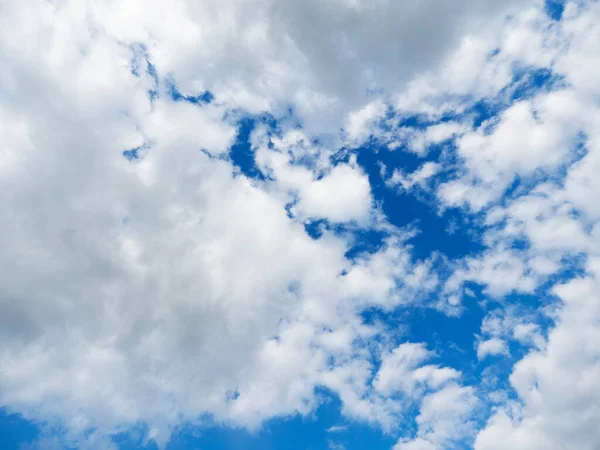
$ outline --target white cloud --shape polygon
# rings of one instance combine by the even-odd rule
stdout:
[[[125,43],[144,42],[159,72],[173,74],[185,92],[196,92],[208,89],[219,98],[253,111],[271,110],[279,114],[293,104],[296,111],[310,129],[330,130],[333,123],[343,123],[345,111],[362,109],[368,100],[368,90],[383,89],[393,92],[416,73],[437,67],[439,63],[460,39],[465,29],[482,29],[481,21],[503,15],[515,2],[462,0],[450,6],[442,1],[416,5],[411,2],[392,2],[381,0],[374,3],[337,0],[329,2],[311,1],[306,2],[257,0],[250,2],[191,2],[180,0],[168,6],[158,0],[150,4],[130,0],[126,2],[92,3],[89,9],[92,23],[115,39]],[[422,33],[423,26],[437,30],[435,35]]]
[[[543,349],[545,345],[545,340],[542,334],[540,327],[535,321],[546,314],[542,311],[527,311],[526,307],[518,304],[514,305],[509,304],[499,308],[489,311],[482,321],[481,330],[481,336],[478,336],[477,347],[477,356],[480,361],[490,356],[499,355],[510,356],[508,344],[511,340],[523,346],[534,346],[539,349]]]
[[[531,344],[535,345],[539,349],[543,349],[545,345],[545,340],[541,333],[537,324],[533,323],[523,323],[515,326],[513,330],[513,335],[514,339],[524,345]]]
[[[440,286],[436,257],[415,263],[403,236],[390,237],[377,253],[345,258],[352,238],[325,231],[317,241],[306,235],[302,221],[311,218],[391,229],[378,215],[369,180],[353,159],[333,166],[330,157],[343,145],[359,147],[370,135],[423,156],[431,145],[457,140],[456,178],[435,188],[442,208],[457,206],[483,212],[485,251],[451,263],[455,270],[444,291],[458,309],[465,282],[477,282],[495,301],[515,291],[534,294],[576,254],[585,254],[587,275],[558,286],[558,320],[546,339],[532,319],[497,321],[490,315],[484,322],[477,357],[506,353],[509,339],[532,347],[510,376],[519,402],[502,402],[476,440],[476,449],[593,448],[600,439],[596,425],[599,399],[597,264],[600,210],[597,203],[600,138],[598,132],[599,4],[568,3],[563,23],[553,24],[542,14],[541,1],[518,2],[461,0],[457,2],[265,1],[88,2],[27,0],[7,3],[0,18],[0,191],[2,251],[0,258],[0,403],[32,420],[61,422],[82,448],[107,447],[106,435],[146,421],[152,438],[164,445],[173,426],[209,413],[219,422],[254,428],[270,418],[315,410],[315,386],[325,386],[339,394],[345,416],[396,430],[408,400],[420,405],[415,438],[401,437],[397,450],[446,448],[474,433],[475,388],[458,384],[462,374],[452,368],[426,363],[434,354],[422,344],[403,344],[393,350],[364,344],[384,329],[364,324],[359,314],[366,307],[396,308],[420,301]],[[396,118],[380,123],[390,106],[400,114],[424,113],[434,120],[450,110],[459,116],[470,102],[510,95],[512,69],[545,66],[564,78],[564,87],[512,103],[493,121],[470,130],[470,118],[429,126],[425,131],[378,129],[398,123]],[[248,180],[226,159],[237,130],[232,123],[242,110],[284,117],[290,108],[303,127],[282,120],[281,130],[269,137],[260,126],[252,135],[253,151],[267,181]],[[413,173],[394,171],[390,182],[408,188],[434,186],[445,165],[430,161]],[[164,81],[170,76],[185,95],[211,91],[216,101],[202,107],[170,100]],[[160,77],[158,87],[143,68],[148,57]],[[532,190],[526,184],[542,174],[556,178]],[[139,160],[127,161],[121,151],[141,147]],[[518,177],[523,189],[503,199],[507,188]],[[583,142],[586,153],[573,165],[575,148]],[[61,445],[53,437],[32,445]],[[526,239],[527,249],[514,249],[517,239]],[[98,430],[86,442],[79,440],[91,429]],[[147,90],[157,88],[158,97],[151,101]],[[284,207],[294,200],[292,219]],[[516,5],[523,10],[505,20]],[[137,76],[132,73],[132,59],[139,65]]]
[[[416,439],[408,441],[401,442],[395,445],[394,450],[437,450],[437,446],[429,441],[425,440],[421,438],[416,438]]]
[[[368,221],[371,208],[370,184],[366,175],[359,170],[346,165],[338,165],[322,178],[311,183],[304,189],[300,189],[300,199],[296,208],[299,215],[303,217],[311,217],[326,218],[333,222],[345,222],[354,220],[363,223]]]
[[[454,443],[472,434],[474,425],[469,419],[478,402],[471,387],[463,387],[452,383],[442,389],[425,397],[416,420],[418,426],[417,437],[411,440],[405,439],[399,441],[393,450],[421,450],[451,448]]]
[[[496,338],[492,338],[478,343],[477,350],[477,359],[482,360],[489,356],[500,355],[507,355],[509,352],[508,348],[506,344],[503,340]]]
[[[344,450],[347,448],[342,444],[331,441],[332,440],[328,441],[328,448],[331,450]]]
[[[365,333],[355,314],[355,299],[364,297],[365,287],[338,275],[353,268],[344,255],[348,240],[328,234],[316,242],[306,235],[303,225],[287,217],[284,200],[234,173],[231,163],[205,155],[202,148],[216,156],[227,152],[236,130],[221,118],[227,109],[217,102],[201,107],[168,101],[165,92],[151,104],[147,94],[148,80],[134,76],[129,66],[130,51],[96,28],[85,25],[85,7],[69,2],[36,8],[26,17],[10,17],[18,26],[1,27],[2,77],[12,83],[0,102],[0,117],[10,117],[6,160],[0,176],[1,205],[12,212],[0,221],[2,240],[0,314],[2,340],[0,403],[32,420],[58,420],[75,435],[93,428],[110,434],[144,421],[160,444],[168,440],[171,427],[209,412],[216,420],[254,428],[271,416],[310,412],[316,401],[314,387],[322,383],[332,354],[353,354],[353,341]],[[307,211],[343,220],[360,219],[369,213],[369,186],[357,169],[338,165],[322,180],[307,179]],[[377,255],[360,263],[379,272],[378,280],[391,288],[376,292],[375,301],[391,304],[395,267],[385,267],[390,261]],[[47,48],[22,54],[13,45],[16,39],[42,41]],[[139,160],[127,161],[121,151],[148,143]],[[386,247],[399,260],[406,249]],[[402,274],[412,272],[407,259]],[[348,182],[340,192],[338,181]],[[320,336],[333,333],[336,339]]]
[[[491,133],[487,133],[482,129],[463,135],[457,142],[459,156],[463,158],[468,175],[461,179],[441,186],[439,193],[441,199],[450,205],[461,206],[464,202],[475,210],[479,210],[493,200],[499,200],[505,190],[516,176],[525,177],[531,176],[536,170],[551,170],[568,161],[568,157],[578,141],[579,125],[575,119],[583,112],[576,99],[572,94],[563,91],[540,95],[532,100],[525,100],[515,103],[505,111]]]
[[[340,394],[347,415],[393,429],[399,409],[393,400],[361,398],[372,370],[356,341],[373,335],[356,314],[363,307],[374,304],[389,307],[412,300],[417,287],[435,285],[425,263],[414,266],[402,239],[390,239],[379,254],[361,256],[354,264],[343,256],[351,240],[328,233],[315,242],[306,233],[302,224],[286,215],[288,180],[257,183],[235,174],[229,161],[208,157],[226,153],[235,135],[234,127],[221,120],[227,108],[217,102],[199,107],[167,100],[164,91],[151,103],[147,94],[148,80],[132,75],[127,58],[130,52],[103,35],[76,34],[86,52],[79,73],[60,64],[81,57],[81,49],[67,40],[54,42],[64,54],[53,63],[66,79],[81,83],[88,91],[65,89],[63,79],[12,52],[0,71],[4,77],[22,73],[0,105],[1,117],[11,117],[7,164],[3,166],[0,181],[2,206],[11,212],[0,223],[3,246],[0,332],[3,340],[0,403],[32,420],[57,420],[70,430],[69,440],[94,429],[108,435],[143,421],[148,424],[151,438],[164,445],[173,426],[208,413],[224,423],[254,428],[270,417],[310,412],[317,403],[314,387],[325,384]],[[319,180],[311,169],[301,173],[298,208],[302,215],[324,217],[334,221],[367,221],[371,212],[370,188],[365,176],[353,163],[324,168],[327,173]],[[50,7],[47,28],[35,23],[32,32],[52,35],[68,30],[72,5]],[[147,143],[138,160],[126,161],[121,151]],[[116,64],[95,64],[109,46],[118,56]],[[82,83],[90,70],[100,81],[92,86]],[[3,53],[10,44],[3,36]],[[29,97],[30,92],[48,93]],[[364,381],[354,379],[362,372]]]
[[[429,179],[436,175],[440,171],[442,167],[440,164],[433,162],[426,162],[414,172],[406,175],[397,169],[395,169],[391,177],[385,183],[390,186],[400,185],[405,190],[409,190],[416,185],[421,186],[425,185]]]
[[[423,389],[427,387],[438,389],[448,381],[460,378],[461,373],[453,369],[430,365],[422,366],[423,362],[433,357],[434,353],[427,350],[423,344],[404,343],[391,352],[383,355],[381,365],[375,377],[373,385],[378,392],[386,396],[399,392],[409,397],[415,395],[417,388]]]
[[[521,3],[519,10],[510,15],[508,19],[500,15],[497,22],[487,22],[486,27],[462,36],[460,42],[447,56],[439,69],[428,71],[410,82],[407,87],[396,96],[396,105],[401,110],[425,114],[432,117],[439,117],[446,113],[463,113],[476,100],[493,98],[501,93],[503,89],[511,84],[514,67],[521,68],[552,66],[555,57],[567,47],[564,37],[557,33],[557,28],[544,11],[542,1]]]
[[[359,145],[369,137],[375,127],[377,120],[381,119],[385,112],[385,104],[380,101],[376,101],[366,105],[366,106],[359,110],[350,112],[345,129],[348,134],[348,139],[356,145]]]
[[[416,130],[408,127],[400,128],[395,135],[391,144],[397,145],[404,143],[409,150],[423,157],[432,145],[443,143],[463,134],[468,131],[468,127],[464,124],[456,122],[443,122],[438,124],[429,126],[423,130]]]
[[[487,250],[481,255],[465,258],[464,267],[459,267],[448,281],[446,288],[458,288],[465,281],[472,281],[480,283],[485,286],[485,292],[494,297],[501,297],[514,291],[531,292],[536,288],[538,278],[529,269],[519,252],[500,247]]]
[[[500,48],[500,55],[507,51],[519,54],[518,58],[549,66],[566,80],[566,87],[550,93],[537,94],[530,100],[519,103],[520,119],[511,105],[491,133],[477,136],[477,145],[465,147],[465,141],[459,143],[459,149],[465,157],[465,170],[461,178],[442,187],[440,198],[454,205],[465,203],[475,210],[485,209],[499,201],[503,205],[486,211],[488,225],[494,225],[485,233],[484,242],[490,247],[477,258],[468,258],[468,279],[481,283],[486,292],[498,298],[515,291],[532,293],[540,304],[548,303],[544,283],[557,274],[572,279],[553,288],[559,298],[537,312],[555,320],[546,340],[538,324],[511,316],[510,320],[487,322],[479,349],[493,341],[494,352],[501,351],[509,338],[531,347],[528,354],[514,365],[510,381],[517,394],[517,402],[498,394],[500,404],[476,440],[475,449],[530,449],[595,448],[599,439],[591,417],[596,417],[599,391],[592,380],[597,378],[597,352],[589,346],[596,340],[597,278],[597,205],[593,201],[598,191],[593,177],[598,157],[598,135],[593,121],[598,117],[597,88],[588,83],[590,70],[598,67],[597,29],[593,25],[600,11],[596,2],[568,2],[563,21],[541,31],[530,23],[530,31],[513,36],[515,44]],[[509,198],[501,198],[515,173],[520,177],[521,185]],[[526,41],[543,43],[541,51],[524,52],[520,47]],[[527,244],[517,252],[507,251],[518,239]],[[553,174],[552,178],[531,189],[544,172]],[[543,138],[536,141],[536,130],[543,130]],[[450,285],[466,273],[459,270]],[[575,255],[584,255],[583,262],[576,263]],[[586,271],[586,276],[580,276],[581,266]],[[505,299],[503,305],[518,301]],[[502,139],[488,147],[497,137]],[[575,148],[582,144],[584,151]]]
[[[326,431],[330,433],[336,433],[345,431],[347,428],[347,426],[345,425],[338,425],[336,426],[332,426],[328,428],[327,429]]]
[[[297,130],[288,131],[281,137],[270,136],[261,128],[254,132],[252,140],[256,155],[257,166],[275,182],[268,186],[272,195],[280,196],[283,201],[295,202],[290,211],[301,220],[314,219],[326,219],[332,222],[356,222],[362,225],[368,225],[374,212],[370,185],[367,175],[358,167],[354,157],[349,162],[332,167],[329,158],[333,150],[319,147],[310,143],[310,139],[303,133]],[[296,163],[303,158],[309,161],[314,167]]]
[[[597,414],[600,394],[596,381],[600,375],[598,363],[598,352],[594,343],[600,336],[597,321],[599,306],[597,261],[589,265],[593,273],[588,277],[574,280],[556,288],[556,292],[564,303],[559,313],[557,325],[549,334],[547,348],[543,350],[534,350],[516,364],[510,379],[522,403],[497,411],[477,438],[475,449],[553,449],[572,448],[591,449],[596,447],[599,437],[595,418]]]

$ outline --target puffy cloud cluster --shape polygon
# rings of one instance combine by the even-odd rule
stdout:
[[[500,302],[500,309],[487,315],[477,346],[477,355],[481,360],[490,355],[510,356],[508,342],[512,341],[531,348],[514,366],[509,382],[517,397],[511,401],[505,396],[494,408],[487,424],[478,434],[474,445],[475,449],[531,449],[596,448],[598,437],[593,425],[600,391],[597,386],[598,355],[592,343],[597,341],[598,225],[597,203],[591,200],[597,196],[598,189],[590,174],[597,169],[598,147],[597,119],[599,91],[589,83],[589,71],[600,66],[600,50],[597,27],[593,25],[600,15],[598,2],[566,2],[561,21],[555,22],[533,11],[516,16],[508,27],[513,38],[503,40],[492,60],[511,54],[513,68],[547,68],[558,81],[550,89],[533,85],[530,96],[514,95],[519,88],[509,85],[483,99],[504,103],[497,114],[459,137],[455,143],[458,160],[456,179],[433,184],[442,207],[462,206],[479,213],[484,229],[483,241],[487,248],[480,256],[468,256],[446,285],[447,292],[457,292],[465,282],[478,282],[492,299]],[[524,293],[537,300],[537,314],[553,322],[546,336],[536,318],[523,312],[532,308],[506,296],[513,293]],[[510,45],[520,35],[523,45]]]
[[[594,449],[599,439],[594,417],[598,412],[599,392],[596,381],[599,375],[597,340],[600,329],[598,322],[599,312],[598,285],[598,261],[595,257],[589,264],[590,273],[586,276],[555,287],[555,291],[563,303],[560,308],[556,327],[550,331],[546,347],[529,353],[515,365],[510,381],[519,396],[521,403],[508,405],[498,408],[484,429],[479,433],[475,445],[475,449],[546,449],[575,448]]]
[[[108,435],[140,423],[148,424],[150,438],[165,444],[173,427],[208,416],[216,422],[255,429],[270,418],[314,411],[320,400],[314,389],[324,386],[339,396],[344,416],[392,431],[413,419],[408,410],[417,408],[412,435],[400,436],[396,450],[443,449],[473,441],[476,450],[592,448],[600,441],[595,423],[600,402],[598,355],[599,205],[600,136],[597,129],[600,92],[594,76],[600,66],[599,3],[567,1],[560,22],[547,17],[541,1],[269,1],[114,1],[28,0],[0,5],[0,219],[0,405],[34,420],[60,423],[82,448],[108,448]],[[498,309],[488,312],[475,341],[477,364],[487,364],[492,354],[512,358],[509,343],[526,349],[508,380],[517,397],[499,396],[485,426],[477,431],[478,413],[487,407],[479,388],[461,372],[435,359],[438,352],[422,343],[391,342],[386,323],[367,323],[360,314],[369,307],[391,312],[436,296],[438,307],[449,298],[457,315],[468,283],[476,283]],[[385,167],[385,186],[410,194],[415,188],[431,192],[439,213],[457,208],[481,228],[483,251],[458,260],[414,259],[408,239],[413,235],[390,224],[354,151],[370,140],[420,159],[419,168]],[[258,121],[248,140],[258,177],[247,177],[237,168],[230,150],[239,137],[239,119],[262,115],[277,119],[278,126]],[[375,230],[386,235],[379,249],[350,256],[356,230]],[[523,292],[540,299],[533,314],[508,297]],[[532,70],[545,69],[552,82],[537,86]],[[322,223],[320,237],[310,236],[304,225]],[[541,315],[554,321],[550,328],[538,323]],[[493,111],[481,120],[481,104]],[[44,446],[63,445],[50,436]],[[417,116],[418,127],[404,119]]]
[[[372,200],[368,179],[355,163],[302,167],[283,153],[257,149],[256,161],[269,179],[261,183],[238,174],[227,154],[236,138],[236,121],[241,114],[267,112],[277,115],[292,106],[309,134],[300,156],[310,155],[314,130],[336,134],[335,125],[365,98],[367,89],[405,80],[413,68],[434,65],[466,23],[503,5],[494,1],[472,13],[468,0],[452,9],[457,21],[447,22],[445,12],[410,4],[259,2],[110,2],[6,2],[0,21],[2,160],[0,168],[1,236],[1,347],[0,404],[33,420],[58,420],[75,439],[92,429],[110,434],[141,422],[148,423],[151,438],[164,444],[172,426],[209,414],[217,421],[254,428],[270,417],[311,411],[318,402],[314,387],[325,386],[340,394],[347,414],[392,429],[401,408],[396,400],[369,393],[374,354],[363,342],[384,330],[364,325],[358,313],[371,304],[388,308],[411,301],[419,284],[436,285],[426,263],[414,263],[399,233],[392,232],[380,252],[347,259],[351,238],[326,231],[317,241],[307,234],[301,221],[314,218],[360,226],[383,226]],[[421,27],[409,26],[419,17],[427,18],[445,34],[422,41],[422,51],[414,53],[408,38],[421,35]],[[372,51],[394,28],[401,36],[376,52]],[[189,101],[209,89],[213,102]],[[383,66],[391,49],[396,56],[393,68]],[[294,138],[291,130],[281,137],[280,148]]]

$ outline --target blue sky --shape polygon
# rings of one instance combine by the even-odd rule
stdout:
[[[118,449],[530,450],[595,449],[600,437],[595,420],[600,402],[600,354],[595,343],[600,337],[600,211],[595,200],[598,192],[600,94],[594,75],[600,67],[600,3],[591,0],[411,2],[229,0],[125,2],[10,2],[0,24],[0,133],[6,137],[0,160],[0,242],[5,250],[0,259],[0,448],[23,450]]]

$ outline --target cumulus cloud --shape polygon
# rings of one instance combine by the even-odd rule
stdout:
[[[439,388],[448,381],[460,378],[460,372],[450,368],[443,368],[433,365],[422,366],[422,363],[433,356],[432,352],[428,351],[423,344],[417,344],[405,343],[395,349],[390,353],[384,355],[373,384],[376,390],[387,396],[395,392],[401,392],[410,397],[418,387],[429,386],[435,388]]]
[[[364,97],[367,76],[383,86],[391,82],[389,68],[379,74],[378,66],[389,53],[371,54],[371,49],[392,27],[402,33],[420,33],[390,20],[381,28],[381,7],[399,20],[428,16],[430,10],[412,6],[330,4],[191,4],[90,3],[33,1],[25,5],[7,4],[2,19],[1,45],[3,94],[0,108],[5,135],[0,182],[3,208],[11,212],[2,217],[2,347],[1,404],[34,420],[57,419],[75,434],[93,428],[111,434],[139,422],[148,422],[152,439],[164,444],[173,425],[209,413],[217,420],[253,428],[272,416],[309,412],[315,405],[314,386],[327,385],[339,392],[349,413],[392,428],[397,406],[383,398],[373,402],[353,396],[354,381],[338,374],[357,365],[367,377],[372,368],[356,350],[356,341],[373,333],[356,315],[367,304],[393,305],[410,300],[410,294],[426,277],[426,269],[414,266],[401,240],[390,240],[380,252],[353,262],[344,256],[351,242],[330,232],[314,241],[285,209],[291,196],[296,217],[368,224],[372,211],[369,179],[354,163],[303,168],[273,157],[260,166],[274,176],[261,185],[237,175],[226,154],[237,136],[231,110],[278,113],[292,103],[309,132],[335,124],[318,118],[333,111],[335,118]],[[464,24],[488,9],[471,12],[467,1],[456,10],[457,23],[431,17],[445,25],[446,38],[425,41],[424,61],[398,59],[394,76],[408,76],[413,64],[431,66]],[[188,97],[209,90],[216,100],[203,106],[170,98],[173,85]],[[303,27],[333,10],[340,21],[317,21],[313,28],[327,43],[304,39]],[[350,117],[350,131],[357,138],[366,119]],[[345,84],[333,83],[342,72],[350,76]],[[350,34],[360,17],[365,30]],[[404,38],[393,44],[406,55]]]
[[[415,172],[408,174],[404,174],[396,169],[391,176],[385,183],[389,186],[399,185],[403,190],[409,190],[415,186],[423,186],[430,179],[436,175],[441,169],[441,165],[434,162],[426,162]]]
[[[508,348],[505,342],[500,339],[496,338],[492,338],[481,342],[480,341],[477,347],[477,356],[479,360],[481,360],[489,356],[497,355],[508,354]]]
[[[598,114],[597,106],[590,103],[590,98],[597,98],[598,90],[590,86],[585,75],[591,66],[598,67],[598,47],[591,24],[598,17],[599,9],[595,2],[566,2],[562,22],[541,28],[530,20],[522,35],[533,36],[539,48],[518,58],[552,67],[567,83],[549,93],[535,93],[532,99],[513,103],[487,131],[476,131],[478,137],[460,137],[457,150],[464,158],[465,170],[460,178],[441,187],[439,193],[443,202],[467,205],[475,210],[484,210],[489,229],[484,237],[490,249],[468,263],[469,279],[482,283],[489,294],[501,298],[511,292],[534,293],[541,317],[553,322],[546,339],[539,324],[510,313],[507,321],[492,316],[482,331],[488,338],[479,343],[478,354],[505,352],[504,339],[513,339],[532,348],[513,367],[509,382],[517,395],[516,401],[503,399],[475,441],[475,449],[526,448],[594,448],[599,439],[589,420],[595,413],[598,391],[590,380],[596,377],[596,357],[588,344],[596,339],[595,334],[597,268],[596,206],[590,201],[597,193],[595,183],[583,173],[594,170],[597,153],[597,131],[591,122]],[[507,198],[504,193],[517,179],[519,184]],[[515,137],[523,125],[527,130],[522,138]],[[487,148],[483,142],[492,143],[497,137],[501,140]],[[544,129],[543,137],[537,141],[538,131]],[[520,248],[507,254],[507,247]],[[571,281],[558,281],[556,277],[565,277]],[[548,284],[552,290],[544,294]]]
[[[418,436],[411,440],[405,439],[401,440],[395,445],[394,450],[420,450],[450,448],[458,441],[469,435],[475,425],[469,420],[478,401],[471,387],[464,387],[454,384],[450,384],[439,391],[428,395],[423,400],[419,414],[416,419],[418,427]]]
[[[534,350],[516,364],[510,380],[522,403],[499,409],[492,417],[484,430],[480,432],[475,445],[475,449],[526,449],[556,449],[574,447],[585,449],[594,449],[599,438],[594,419],[597,412],[599,392],[595,381],[599,375],[598,352],[593,343],[598,337],[599,330],[597,322],[599,304],[597,294],[598,262],[590,263],[590,275],[559,286],[554,290],[564,303],[559,313],[557,326],[549,333],[547,349]]]
[[[440,449],[473,443],[476,449],[593,448],[600,439],[594,420],[598,412],[598,269],[600,145],[597,70],[600,66],[599,3],[567,2],[560,22],[545,15],[542,1],[295,1],[53,1],[7,1],[0,15],[0,195],[0,338],[0,405],[31,420],[61,424],[66,436],[42,438],[30,448],[50,448],[74,441],[82,448],[111,448],[110,435],[146,423],[149,438],[164,446],[174,426],[209,416],[214,423],[257,429],[269,418],[311,413],[320,401],[314,389],[324,386],[340,398],[343,416],[395,433],[401,424],[412,423],[414,432],[397,437],[396,450]],[[479,381],[436,359],[443,353],[420,341],[393,342],[389,324],[367,322],[361,313],[370,308],[389,313],[416,305],[422,308],[449,299],[457,315],[465,292],[482,299],[485,317],[474,343],[479,364],[491,364],[491,355],[511,356],[509,344],[522,346],[508,381],[516,396],[500,395],[485,425],[478,431]],[[438,254],[418,259],[412,252],[411,233],[390,223],[360,157],[366,143],[376,143],[418,161],[414,168],[390,167],[387,188],[430,190],[438,217],[451,209],[469,218],[482,250],[453,260]],[[240,120],[249,116],[257,122],[248,137],[250,156],[258,177],[245,176],[231,150],[240,137]],[[374,230],[384,236],[375,250],[352,252],[357,233]],[[540,67],[554,80],[547,88],[534,80]],[[314,221],[323,224],[317,239],[304,228]],[[517,294],[537,299],[522,306]]]

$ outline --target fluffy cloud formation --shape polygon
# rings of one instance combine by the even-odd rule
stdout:
[[[487,426],[479,435],[475,445],[475,449],[551,449],[572,448],[593,449],[600,438],[594,418],[598,412],[599,392],[596,381],[600,375],[599,371],[597,341],[600,331],[598,324],[600,302],[598,298],[598,259],[591,262],[589,276],[571,281],[556,288],[556,293],[564,303],[558,314],[557,326],[549,334],[547,348],[531,352],[516,364],[510,380],[522,403],[509,405],[498,410],[492,417]]]
[[[320,167],[325,173],[271,157],[262,168],[274,177],[259,185],[237,174],[227,154],[236,137],[236,111],[277,113],[292,104],[307,127],[313,122],[331,133],[331,123],[317,119],[334,111],[335,118],[364,97],[367,76],[388,83],[390,71],[375,74],[387,53],[370,54],[370,73],[363,72],[370,43],[353,37],[357,18],[363,18],[364,36],[378,43],[396,21],[380,28],[381,6],[404,20],[429,14],[429,8],[333,3],[329,5],[185,3],[166,3],[34,2],[5,4],[0,42],[4,142],[0,184],[3,210],[11,212],[2,216],[2,366],[0,402],[34,420],[58,419],[74,437],[91,429],[110,434],[142,421],[148,423],[151,437],[160,443],[167,441],[170,427],[208,413],[218,420],[254,428],[271,416],[308,412],[316,405],[315,386],[326,385],[341,394],[347,413],[392,429],[398,409],[393,400],[363,398],[371,368],[366,350],[356,343],[381,331],[363,324],[357,313],[370,304],[390,306],[411,300],[413,286],[426,278],[426,266],[414,266],[401,239],[391,237],[380,252],[351,260],[344,256],[352,241],[329,231],[315,241],[285,208],[294,199],[293,213],[301,219],[316,218],[367,225],[375,215],[368,180],[355,163]],[[429,56],[418,65],[433,65],[464,23],[474,18],[465,1],[444,38],[422,43]],[[311,28],[329,44],[305,39],[304,28],[316,18],[331,17],[321,9],[336,11],[337,22],[316,23]],[[216,100],[207,105],[188,100],[208,88]],[[366,375],[363,381],[345,378],[343,372],[357,366]],[[345,86],[335,82],[342,72],[352,74]],[[399,58],[396,64],[409,76],[407,61]],[[172,89],[180,89],[186,99],[177,101]],[[399,27],[400,33],[419,33],[418,29]],[[338,51],[345,46],[357,56]],[[407,40],[398,38],[400,51]],[[331,63],[335,54],[343,64]]]
[[[474,424],[469,420],[477,404],[477,399],[471,387],[462,387],[454,384],[450,384],[439,391],[428,395],[423,400],[419,414],[416,419],[418,427],[418,437],[412,440],[406,440],[402,439],[394,446],[394,450],[425,450],[443,448],[450,448],[463,438],[472,433]]]
[[[148,424],[148,437],[163,445],[178,424],[205,420],[254,429],[270,418],[314,412],[320,401],[315,389],[324,386],[340,398],[344,416],[396,434],[401,424],[413,427],[398,437],[397,450],[442,449],[473,444],[477,450],[593,448],[600,439],[594,423],[598,407],[598,297],[600,136],[597,129],[600,92],[594,76],[600,66],[599,3],[567,2],[559,22],[546,15],[542,1],[324,1],[85,2],[28,0],[3,4],[0,21],[0,190],[2,253],[0,257],[0,404],[32,420],[58,422],[82,449],[113,445],[108,436],[140,423]],[[473,366],[508,360],[513,366],[504,391],[491,392],[484,382],[440,360],[445,350],[417,340],[395,340],[391,324],[364,319],[365,310],[393,311],[432,307],[454,315],[473,307],[464,298],[475,284],[485,317],[474,339]],[[479,234],[481,250],[453,260],[438,253],[417,259],[410,240],[416,233],[393,224],[376,193],[383,188],[407,196],[418,190],[438,216],[456,210]],[[411,168],[379,161],[384,180],[378,187],[360,160],[372,143],[419,161]],[[241,122],[250,117],[256,123],[247,137],[249,175],[232,150],[243,141]],[[365,251],[355,245],[364,231],[381,234],[381,243]],[[43,446],[63,445],[51,436]],[[480,430],[482,410],[488,419]]]
[[[410,396],[421,385],[427,385],[434,388],[438,388],[451,380],[460,378],[460,372],[450,368],[443,368],[433,365],[420,365],[433,354],[421,344],[414,344],[406,343],[395,349],[390,353],[383,355],[382,362],[373,384],[376,390],[385,395],[400,391]]]
[[[592,423],[596,411],[598,388],[591,380],[597,377],[597,353],[589,346],[596,340],[597,324],[598,243],[596,206],[587,201],[597,195],[596,186],[589,176],[594,167],[598,152],[598,134],[594,123],[598,116],[598,89],[589,85],[586,73],[599,63],[598,31],[592,24],[600,15],[597,2],[567,2],[560,23],[551,23],[549,19],[532,21],[533,14],[523,15],[521,35],[534,37],[529,44],[536,47],[520,55],[519,62],[549,67],[561,81],[558,86],[548,92],[534,90],[531,98],[515,100],[499,115],[457,141],[457,151],[464,164],[458,179],[440,185],[438,196],[445,205],[465,204],[474,211],[483,211],[487,228],[484,238],[488,248],[479,258],[470,257],[455,277],[481,283],[494,298],[504,298],[502,315],[489,315],[482,327],[485,338],[478,345],[478,357],[508,352],[505,340],[513,340],[533,348],[514,365],[509,384],[517,395],[516,400],[506,400],[496,407],[485,428],[479,432],[475,444],[475,449],[530,449],[595,448],[599,439]],[[528,316],[516,317],[532,304],[517,303],[505,296],[512,293],[530,293],[537,297],[538,314],[553,321],[545,338],[540,324],[532,322]],[[454,277],[449,286],[452,291],[457,284]],[[500,47],[499,56],[506,50]]]

